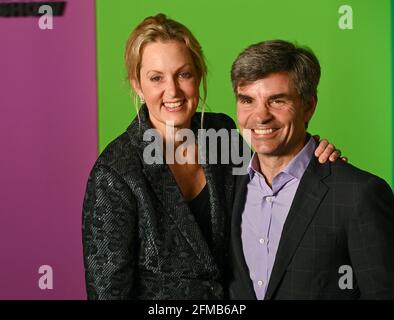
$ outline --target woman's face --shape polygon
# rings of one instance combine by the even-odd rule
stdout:
[[[149,115],[152,126],[165,134],[165,123],[172,123],[175,127],[182,128],[190,128],[191,119],[195,112],[198,104],[200,79],[198,76],[189,50],[184,43],[172,40],[163,42],[161,41],[149,43],[143,48],[142,53],[140,76],[140,82],[132,81],[132,84],[137,93],[144,98],[149,111]]]

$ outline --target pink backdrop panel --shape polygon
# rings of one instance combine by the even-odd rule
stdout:
[[[52,30],[40,30],[37,17],[20,17],[10,18],[0,17],[0,151],[0,260],[1,264],[0,281],[0,299],[85,299],[81,230],[81,209],[88,173],[97,155],[95,20],[94,0],[67,0],[64,17],[54,16]],[[39,267],[47,264],[53,269],[53,289],[42,290],[39,286]]]

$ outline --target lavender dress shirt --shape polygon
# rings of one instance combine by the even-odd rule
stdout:
[[[316,145],[312,136],[304,147],[288,164],[284,169],[273,178],[272,189],[267,184],[264,177],[258,170],[259,167],[257,155],[254,154],[248,167],[248,172],[250,180],[247,186],[247,190],[245,207],[242,214],[241,231],[242,245],[245,258],[253,284],[257,299],[263,300],[266,292],[274,263],[283,227],[300,181],[313,155]]]

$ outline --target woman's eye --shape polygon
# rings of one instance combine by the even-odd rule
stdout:
[[[181,72],[179,75],[180,78],[187,79],[191,78],[192,76],[191,72]]]
[[[153,82],[159,82],[161,80],[161,76],[154,76],[149,79]]]

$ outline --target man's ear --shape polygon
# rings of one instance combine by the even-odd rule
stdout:
[[[306,123],[310,121],[316,109],[317,103],[317,96],[311,96],[309,100],[305,107],[306,107],[305,116],[305,121]]]

